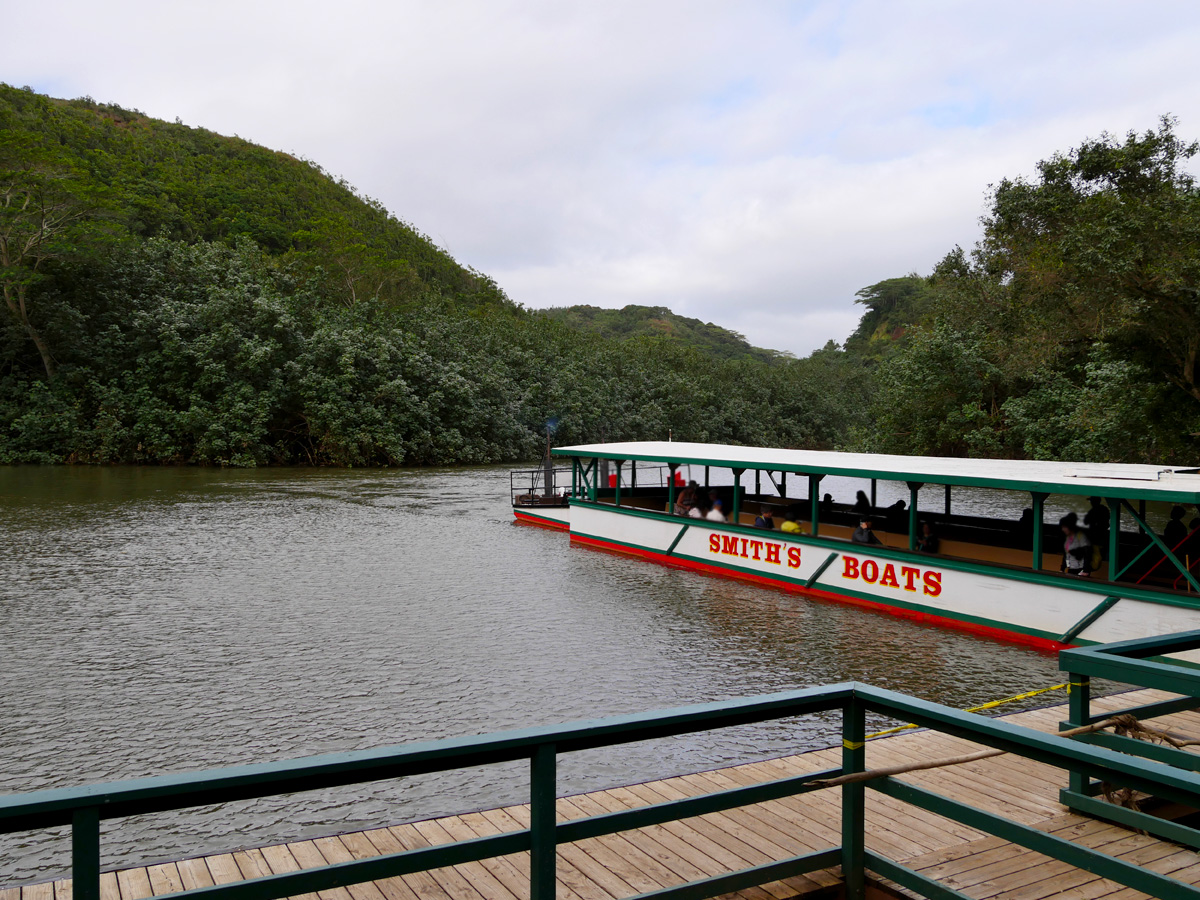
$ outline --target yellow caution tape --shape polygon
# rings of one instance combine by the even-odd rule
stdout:
[[[843,748],[850,750],[855,750],[863,748],[866,744],[863,742],[856,742],[843,739]]]
[[[1063,689],[1069,687],[1068,683],[1063,683],[1044,688],[1033,690],[1001,699],[990,701],[981,705],[965,709],[968,712],[977,712],[997,707],[1009,703],[1034,697],[1046,693]],[[880,731],[867,735],[866,740],[920,727],[915,724],[904,725]]]

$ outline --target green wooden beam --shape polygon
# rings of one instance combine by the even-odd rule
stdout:
[[[1059,638],[1059,643],[1065,644],[1069,643],[1110,609],[1120,600],[1120,596],[1109,596],[1103,600],[1070,628]]]
[[[910,492],[910,497],[908,531],[909,531],[908,540],[910,551],[915,551],[917,544],[918,503],[919,491],[923,484],[919,482],[907,482]]]
[[[1109,511],[1109,531],[1108,564],[1109,581],[1116,581],[1116,574],[1119,570],[1120,530],[1121,502],[1119,498],[1105,498]]]
[[[1033,506],[1033,526],[1031,567],[1036,572],[1040,572],[1043,568],[1044,558],[1043,549],[1044,503],[1049,494],[1035,491],[1031,495]]]
[[[732,507],[732,517],[730,521],[736,524],[740,524],[741,494],[740,481],[745,469],[735,468],[733,470],[734,478],[734,487]]]

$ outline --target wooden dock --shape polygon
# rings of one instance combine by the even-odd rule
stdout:
[[[834,789],[559,846],[557,875],[559,900],[615,900],[840,844],[840,796]],[[1131,900],[1144,894],[868,790],[867,847],[977,899],[1030,900],[1067,896],[1075,900]],[[254,848],[103,874],[101,900],[132,900],[529,827],[529,807],[514,806],[266,847]],[[1026,759],[1002,756],[966,764],[901,776],[903,780],[1121,858],[1193,885],[1200,885],[1200,853],[1066,810],[1056,799],[1067,773]],[[627,809],[839,766],[841,749],[826,749],[770,760],[558,799],[557,812],[560,821]],[[516,855],[307,895],[305,900],[523,900],[529,896],[529,854]],[[978,745],[934,732],[917,731],[870,741],[866,765],[873,768],[952,756],[978,749]],[[842,878],[836,868],[740,892],[744,900],[786,900],[815,893],[836,896]],[[0,889],[0,900],[71,900],[70,880]],[[1067,715],[1064,705],[1010,715],[1006,720],[1052,733]],[[1200,712],[1187,712],[1153,720],[1158,727],[1200,739]],[[1171,695],[1145,690],[1093,703],[1094,713],[1162,699]]]

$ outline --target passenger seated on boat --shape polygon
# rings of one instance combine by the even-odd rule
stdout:
[[[676,509],[675,511],[677,515],[688,515],[695,506],[697,501],[698,483],[693,479],[680,493],[676,499]]]
[[[901,499],[886,509],[886,522],[889,530],[900,530],[906,518],[906,508],[907,504]]]
[[[872,530],[872,519],[865,517],[860,520],[859,526],[852,532],[851,540],[855,543],[869,545],[881,545],[881,542]]]
[[[1060,568],[1060,572],[1081,577],[1089,577],[1092,567],[1093,546],[1083,529],[1079,528],[1076,514],[1072,511],[1062,518],[1059,523],[1064,535],[1063,559]]]
[[[853,508],[854,512],[861,515],[865,514],[869,514],[872,510],[870,501],[864,491],[860,490],[856,493],[856,499]]]
[[[768,508],[755,518],[754,527],[767,530],[774,530],[774,522],[772,513]]]
[[[923,521],[920,527],[920,531],[916,540],[916,551],[935,555],[938,551],[939,540],[935,532],[932,524],[928,521]]]
[[[1187,528],[1182,520],[1186,512],[1184,507],[1175,505],[1170,512],[1170,520],[1163,531],[1163,541],[1169,548],[1173,549],[1187,537]]]
[[[723,505],[721,499],[715,499],[711,508],[705,516],[706,520],[717,522],[727,522],[727,519],[723,512]]]
[[[821,501],[819,509],[821,517],[827,520],[833,511],[834,501],[831,493],[825,493]]]
[[[705,519],[709,510],[709,505],[706,499],[698,496],[695,504],[688,513],[690,518]]]
[[[790,508],[785,514],[785,520],[780,526],[780,532],[796,534],[801,533],[801,529],[796,520],[796,515]]]

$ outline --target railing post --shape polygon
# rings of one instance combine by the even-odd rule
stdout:
[[[75,810],[72,817],[71,839],[72,845],[72,895],[75,900],[100,900],[100,856],[99,809],[94,806]]]
[[[621,470],[624,460],[613,460],[616,470],[615,490],[614,499],[614,506],[619,507],[621,499]]]
[[[530,900],[556,900],[556,748],[553,743],[538,745],[531,759],[531,823]]]
[[[579,461],[577,457],[572,457],[572,474],[571,497],[574,498],[578,496]]]
[[[862,900],[865,895],[865,784],[842,784],[842,837],[841,856],[846,900]],[[857,698],[848,701],[843,713],[843,735],[842,768],[844,773],[860,772],[865,770],[865,709]]]
[[[732,471],[734,475],[734,485],[731,515],[730,521],[735,524],[740,524],[741,498],[741,487],[740,480],[744,472],[744,469],[733,468]]]
[[[1084,726],[1089,724],[1090,714],[1090,676],[1068,673],[1068,728]],[[1069,790],[1079,794],[1087,794],[1090,780],[1089,776],[1075,770],[1069,770]]]
[[[668,508],[668,514],[675,515],[675,505],[676,493],[675,474],[678,468],[678,464],[668,463],[669,473]]]

